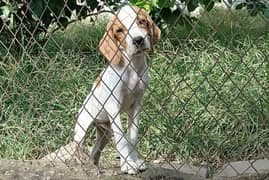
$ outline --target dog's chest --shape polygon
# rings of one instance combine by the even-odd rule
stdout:
[[[134,70],[127,70],[124,74],[123,78],[123,82],[121,90],[122,98],[122,107],[123,109],[127,109],[134,104],[136,100],[139,100],[140,101],[148,84],[148,75],[147,71],[143,72],[144,73],[139,73]]]

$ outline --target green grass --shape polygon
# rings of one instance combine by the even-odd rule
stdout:
[[[89,90],[91,84],[104,65],[103,59],[95,52],[96,44],[103,30],[102,26],[87,28],[79,24],[74,25],[67,29],[65,33],[61,32],[55,34],[45,43],[43,51],[36,45],[28,49],[24,56],[17,56],[15,52],[1,55],[1,57],[6,56],[1,65],[0,69],[1,95],[0,99],[1,103],[1,110],[0,114],[1,120],[0,131],[0,157],[5,158],[19,159],[36,158],[42,157],[49,151],[54,150],[63,144],[72,133],[74,119],[86,94]]]
[[[269,143],[269,67],[268,63],[269,43],[268,23],[260,17],[248,17],[245,12],[236,12],[232,13],[213,11],[194,24],[195,31],[181,26],[172,26],[169,33],[163,37],[150,61],[150,83],[149,88],[144,98],[144,110],[141,116],[141,134],[139,146],[140,151],[150,159],[154,159],[162,155],[170,160],[175,160],[197,162],[209,162],[214,165],[225,161],[255,158],[268,151]],[[43,52],[40,47],[34,44],[21,56],[10,50],[9,55],[0,44],[0,56],[4,58],[0,65],[0,158],[21,159],[38,158],[68,142],[72,137],[75,117],[96,76],[106,64],[96,48],[104,30],[104,25],[91,25],[78,23],[71,26],[63,32],[57,32],[45,43]]]

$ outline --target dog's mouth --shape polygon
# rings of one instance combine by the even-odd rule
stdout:
[[[149,52],[150,50],[150,48],[146,48],[144,47],[142,48],[137,48],[134,54],[138,54],[146,52]]]

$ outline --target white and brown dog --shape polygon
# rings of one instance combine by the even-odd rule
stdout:
[[[102,72],[95,82],[90,93],[85,100],[81,109],[76,123],[74,141],[80,145],[83,143],[87,129],[91,125],[95,125],[97,129],[96,143],[91,154],[95,164],[98,165],[101,152],[110,139],[113,131],[117,150],[120,155],[120,161],[121,171],[131,174],[135,174],[140,170],[146,169],[144,161],[138,158],[138,154],[135,147],[138,140],[138,128],[139,114],[141,110],[141,101],[149,80],[148,73],[148,67],[146,61],[146,51],[150,51],[160,38],[161,31],[154,23],[145,10],[128,5],[120,9],[116,15],[110,20],[107,26],[107,31],[104,35],[99,44],[99,50],[111,64]],[[120,116],[121,112],[127,112],[129,117],[129,124],[127,134],[124,133]]]

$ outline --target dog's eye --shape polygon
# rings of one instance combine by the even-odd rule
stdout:
[[[124,31],[123,28],[118,28],[117,30],[116,28],[116,33],[122,33]]]
[[[147,23],[146,19],[139,19],[138,22],[138,24],[143,25],[147,25]]]

